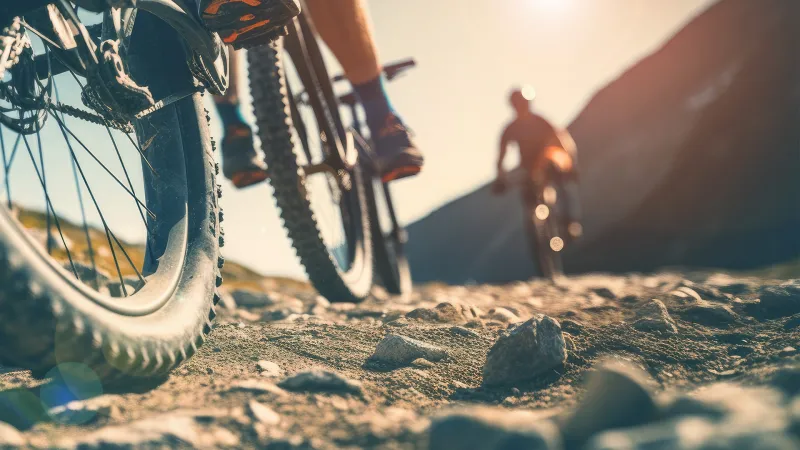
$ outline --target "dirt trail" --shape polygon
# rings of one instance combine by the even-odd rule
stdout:
[[[422,286],[408,299],[391,298],[379,292],[363,304],[330,304],[301,283],[265,282],[265,294],[246,296],[233,288],[239,307],[227,298],[214,332],[198,354],[158,385],[136,387],[136,392],[108,392],[85,401],[52,407],[52,392],[58,392],[60,383],[35,381],[27,372],[5,368],[0,375],[0,418],[22,432],[0,426],[0,442],[14,446],[106,448],[216,447],[319,448],[427,448],[431,418],[451,406],[492,405],[515,410],[543,411],[543,415],[572,408],[584,390],[585,377],[598,361],[609,358],[628,361],[648,374],[655,392],[692,388],[718,381],[734,381],[746,384],[800,384],[797,350],[800,339],[800,284],[714,274],[661,273],[653,276],[631,275],[623,277],[598,275],[569,278],[556,284],[539,281],[502,286]],[[566,341],[567,362],[531,379],[499,387],[482,386],[487,352],[505,331],[540,313],[559,320]],[[440,362],[420,359],[398,366],[369,360],[386,334],[396,334],[436,346],[448,354]],[[654,298],[666,305],[666,316],[652,316],[640,322]],[[310,376],[289,382],[285,379],[315,368],[333,373],[326,380]]]

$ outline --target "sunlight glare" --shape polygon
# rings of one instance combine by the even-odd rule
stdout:
[[[533,6],[548,12],[554,12],[563,10],[567,8],[571,2],[571,0],[530,0]]]

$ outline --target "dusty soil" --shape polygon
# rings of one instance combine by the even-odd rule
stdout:
[[[508,409],[549,410],[569,409],[580,397],[586,375],[598,360],[610,358],[628,360],[649,374],[655,391],[687,389],[723,380],[754,384],[767,383],[777,367],[795,363],[800,335],[799,297],[768,305],[760,300],[767,288],[784,282],[707,273],[572,277],[553,284],[541,280],[502,286],[421,286],[408,299],[392,298],[379,291],[364,304],[331,304],[315,295],[307,285],[279,280],[264,280],[262,306],[236,307],[229,300],[221,311],[215,331],[200,352],[166,379],[149,386],[130,387],[134,392],[110,392],[60,408],[37,401],[55,382],[33,380],[27,372],[5,368],[0,375],[0,419],[22,431],[20,443],[34,447],[92,445],[102,442],[133,442],[135,448],[180,447],[357,448],[427,448],[429,418],[450,407],[468,404],[498,405]],[[482,387],[482,369],[491,346],[505,330],[536,314],[546,314],[561,322],[568,354],[566,363],[528,381],[504,387]],[[392,367],[367,361],[386,334],[398,334],[441,347],[449,356],[440,362],[416,361],[406,366]],[[337,392],[293,392],[277,387],[287,376],[319,367],[361,384],[361,388],[332,389]],[[641,331],[632,325],[638,311],[653,298],[662,300],[677,325],[677,333]]]

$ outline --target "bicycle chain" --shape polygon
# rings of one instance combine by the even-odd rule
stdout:
[[[52,109],[67,115],[92,123],[116,129],[126,133],[132,133],[134,128],[131,122],[124,122],[104,117],[99,114],[61,103],[51,104]],[[140,119],[173,104],[198,92],[203,90],[199,86],[189,90],[171,95],[162,100],[158,101],[155,105],[134,115],[134,118]]]
[[[51,104],[52,109],[59,112],[81,120],[119,130],[125,133],[131,133],[135,130],[130,122],[126,123],[107,119],[97,114],[68,105],[58,103],[56,104]]]

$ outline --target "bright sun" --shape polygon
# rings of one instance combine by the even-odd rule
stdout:
[[[570,0],[531,0],[533,5],[542,9],[546,9],[551,11],[564,9],[570,2]]]

